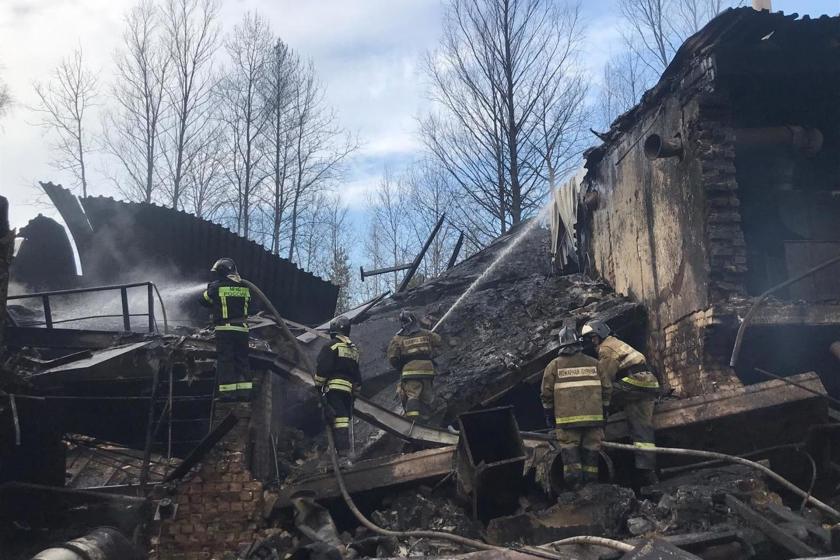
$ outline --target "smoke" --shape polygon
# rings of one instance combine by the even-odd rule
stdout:
[[[125,284],[151,281],[157,287],[166,310],[169,327],[185,326],[198,327],[208,323],[208,313],[201,306],[199,302],[207,283],[182,277],[172,267],[141,271],[137,269],[119,273],[114,284]],[[60,328],[118,331],[124,330],[122,294],[118,288],[113,290],[50,296],[50,309],[54,326]],[[145,332],[149,330],[149,295],[147,286],[138,286],[125,289],[131,330],[135,332]],[[27,309],[26,320],[31,325],[45,325],[43,302],[41,298],[11,300],[11,305],[19,305]],[[157,331],[163,332],[163,314],[157,294],[153,292],[153,312]],[[9,291],[10,295],[33,293],[31,289],[18,283],[11,283]],[[97,286],[95,282],[89,282],[86,277],[86,286]]]

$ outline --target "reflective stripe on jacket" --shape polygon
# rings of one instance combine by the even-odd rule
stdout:
[[[435,366],[433,361],[437,354],[438,349],[441,343],[441,337],[437,334],[423,328],[409,334],[396,334],[388,345],[387,356],[391,366],[400,369],[403,378],[414,378],[431,377],[435,375]]]
[[[614,337],[610,336],[601,343],[598,349],[599,361],[599,367],[602,367],[611,374],[617,386],[629,391],[640,391],[654,393],[659,393],[659,384],[655,375],[649,371],[644,355],[626,343]]]
[[[333,335],[331,342],[323,346],[317,358],[316,373],[316,383],[329,390],[352,392],[355,385],[361,384],[361,378],[359,366],[360,352],[353,342],[348,337],[341,335]]]
[[[249,331],[247,323],[251,296],[249,288],[229,278],[225,278],[210,283],[202,296],[202,303],[212,308],[213,318],[216,331],[232,331],[245,332]]]
[[[561,355],[550,362],[544,371],[542,383],[541,399],[546,410],[553,408],[556,426],[560,428],[574,428],[598,426],[603,424],[604,386],[610,382],[600,376],[597,366],[598,361],[581,353],[570,355]]]

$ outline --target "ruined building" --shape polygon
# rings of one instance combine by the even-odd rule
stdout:
[[[586,171],[553,198],[552,235],[536,221],[522,223],[437,277],[374,299],[344,314],[353,322],[351,338],[360,347],[363,384],[355,399],[352,432],[356,461],[344,471],[330,470],[326,429],[312,361],[330,338],[325,332],[335,306],[336,288],[221,227],[171,209],[94,197],[77,199],[58,186],[44,184],[73,236],[41,216],[23,231],[18,261],[10,259],[13,243],[0,196],[0,558],[28,560],[44,547],[75,539],[117,539],[127,550],[87,557],[174,560],[431,556],[470,559],[792,558],[840,551],[838,415],[826,390],[837,392],[836,361],[828,349],[840,336],[837,287],[830,268],[773,292],[763,304],[755,297],[840,253],[833,189],[840,180],[839,110],[833,100],[840,76],[840,18],[809,20],[739,9],[726,11],[685,43],[658,84],[587,153]],[[598,482],[576,492],[568,487],[554,436],[547,434],[538,389],[544,366],[557,354],[559,328],[602,319],[623,339],[645,350],[672,390],[657,402],[653,421],[662,483],[643,488],[633,481],[633,452],[624,414],[614,409],[607,420]],[[243,276],[260,285],[280,312],[250,316],[250,367],[257,383],[250,402],[218,403],[212,331],[197,325],[170,327],[149,280],[159,283],[166,306],[194,297],[195,286],[166,291],[169,278],[202,281],[208,264],[223,254],[236,258]],[[442,336],[431,421],[424,425],[404,416],[396,390],[400,375],[385,359],[386,346],[400,326],[399,311],[407,309]],[[92,327],[58,317],[61,298],[71,298],[82,313],[101,311],[106,300],[122,306],[114,322]],[[679,453],[673,447],[746,455],[762,465],[726,465]],[[481,540],[482,552],[444,539],[388,532],[429,528]],[[7,318],[5,289],[10,264],[18,284],[70,291],[11,295]],[[553,541],[582,535],[615,539],[605,546]],[[338,480],[361,512],[387,533],[358,522]],[[729,365],[739,326],[744,339],[734,370]],[[112,282],[120,284],[78,293],[80,286]],[[169,274],[149,279],[150,261]],[[75,554],[80,540],[57,548]],[[767,380],[757,367],[786,377]],[[83,274],[74,274],[73,246]],[[141,289],[139,302],[125,293]],[[48,255],[53,268],[37,266]]]
[[[775,293],[774,299],[757,311],[747,331],[736,369],[729,367],[736,332],[752,298],[840,253],[840,163],[840,134],[838,17],[813,19],[741,8],[726,11],[684,43],[656,86],[645,94],[640,103],[615,121],[603,144],[587,151],[577,224],[581,265],[589,273],[603,278],[617,290],[645,304],[648,312],[648,353],[677,394],[690,397],[767,379],[753,369],[757,366],[780,375],[817,371],[829,391],[838,395],[837,358],[828,349],[840,336],[840,284],[835,280],[839,267],[829,268]]]

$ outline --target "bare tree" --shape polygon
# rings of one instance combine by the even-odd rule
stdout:
[[[170,64],[170,60],[160,39],[158,11],[152,0],[143,0],[130,10],[125,18],[124,43],[116,58],[116,77],[111,88],[111,96],[116,106],[115,110],[106,114],[103,134],[105,150],[116,159],[123,173],[115,179],[117,187],[128,199],[151,203],[156,190],[164,105],[164,86]]]
[[[625,52],[612,58],[605,68],[603,88],[599,96],[599,110],[598,124],[606,128],[616,117],[636,104],[644,91],[650,88],[669,64],[677,50],[686,39],[699,30],[711,19],[726,8],[741,5],[744,0],[619,0],[619,9],[624,21],[622,30]]]
[[[608,129],[614,119],[634,106],[651,82],[652,74],[649,68],[631,51],[626,51],[609,59],[603,70],[603,82],[599,93],[597,123],[602,129]]]
[[[55,133],[56,141],[53,147],[57,154],[53,163],[58,169],[68,171],[75,177],[77,185],[81,187],[82,195],[87,196],[87,183],[86,156],[91,150],[91,139],[87,128],[91,109],[95,105],[98,85],[96,74],[85,67],[81,48],[77,48],[70,56],[62,60],[46,84],[35,82],[34,87],[39,104],[32,109],[39,115],[40,120],[36,123]]]
[[[10,107],[12,103],[12,98],[11,93],[7,84],[0,78],[0,118],[6,114]]]
[[[401,178],[409,203],[408,223],[410,223],[416,246],[422,246],[443,214],[447,214],[448,218],[430,245],[421,265],[424,278],[435,277],[445,271],[447,265],[459,233],[458,228],[454,225],[452,209],[455,201],[455,192],[449,176],[436,160],[426,158],[413,163]]]
[[[186,162],[191,158],[190,151],[195,149],[194,141],[202,136],[205,129],[212,126],[211,115],[215,78],[212,72],[213,56],[218,46],[219,30],[216,20],[219,9],[218,0],[166,0],[164,7],[165,42],[171,65],[171,79],[167,80],[166,93],[172,120],[168,125],[168,145],[165,154],[168,170],[168,176],[165,185],[172,207],[177,209],[181,203],[184,177],[187,173]]]
[[[679,44],[678,39],[671,31],[668,21],[668,16],[671,0],[620,0],[619,7],[628,28],[625,32],[625,42],[628,47],[655,72],[660,73],[668,64]]]
[[[421,132],[428,148],[459,185],[473,209],[464,213],[484,237],[494,237],[531,214],[542,201],[547,189],[543,167],[547,161],[557,161],[557,131],[561,123],[544,121],[548,118],[565,119],[565,123],[580,126],[582,121],[563,112],[547,109],[562,101],[557,97],[568,89],[569,71],[579,34],[578,8],[561,9],[551,0],[450,0],[440,49],[426,58],[426,69],[432,83],[432,97],[442,112],[422,121]],[[547,142],[539,135],[552,134],[555,138]],[[552,147],[553,153],[547,158],[547,145]],[[575,111],[583,106],[576,100]]]
[[[288,258],[293,261],[295,255],[299,217],[303,202],[313,199],[312,192],[322,188],[337,177],[341,169],[341,164],[357,148],[357,144],[337,125],[335,112],[324,105],[323,91],[316,78],[314,68],[311,63],[302,66],[293,87],[290,132],[293,168],[291,191],[290,239],[288,250]]]
[[[281,236],[281,227],[291,204],[291,197],[289,192],[293,162],[291,130],[292,106],[292,94],[300,63],[299,59],[282,40],[277,39],[272,49],[265,75],[263,94],[267,121],[264,131],[268,165],[270,172],[270,184],[268,189],[267,206],[271,210],[268,219],[270,226],[270,247],[274,254],[280,254]]]
[[[377,189],[372,193],[368,202],[370,215],[370,228],[376,237],[377,249],[381,252],[376,256],[377,260],[384,261],[381,266],[396,266],[407,261],[413,253],[416,243],[409,221],[410,207],[406,190],[390,169],[386,168]],[[386,288],[393,290],[399,285],[401,272],[394,272],[384,279]]]
[[[328,251],[325,275],[331,282],[339,287],[339,291],[336,308],[337,313],[347,311],[351,306],[351,300],[353,289],[353,276],[351,272],[349,253],[354,240],[351,226],[349,222],[347,206],[343,204],[338,196],[334,194],[327,201],[325,205],[326,219],[325,223],[326,229],[324,237],[328,243]]]
[[[265,177],[259,167],[264,154],[260,144],[267,121],[267,115],[262,102],[263,83],[272,47],[272,37],[267,21],[257,14],[248,13],[234,29],[232,35],[225,41],[225,47],[231,60],[231,68],[223,80],[220,88],[223,117],[229,132],[231,157],[228,173],[236,189],[236,220],[238,232],[246,238],[251,234],[250,225],[256,191]]]
[[[626,47],[637,57],[657,76],[666,68],[679,46],[688,38],[724,9],[742,4],[742,0],[735,1],[729,0],[619,0],[619,8],[625,23],[624,36]]]
[[[214,220],[219,217],[224,207],[230,201],[226,198],[228,181],[225,172],[226,161],[224,157],[228,142],[221,122],[214,126],[206,128],[200,137],[195,137],[194,146],[190,151],[190,159],[185,167],[183,199],[185,209],[200,218]]]

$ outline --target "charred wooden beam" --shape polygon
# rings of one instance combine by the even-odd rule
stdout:
[[[359,462],[350,469],[342,471],[347,488],[350,494],[380,488],[387,488],[400,484],[442,477],[450,473],[454,467],[455,446],[449,446],[440,448],[367,461]],[[291,506],[290,500],[294,495],[311,491],[320,499],[340,496],[340,491],[332,471],[328,470],[293,482],[281,491],[277,506],[282,507]]]
[[[238,422],[238,418],[232,413],[228,414],[193,450],[165,479],[164,482],[170,482],[179,479],[189,472],[191,468],[201,461],[204,457]]]
[[[750,525],[763,533],[769,540],[778,545],[797,557],[816,556],[818,551],[800,540],[747,505],[728,493],[725,497],[725,504]]]
[[[417,270],[428,249],[441,227],[445,218],[445,214],[442,214],[437,223],[424,244],[421,250],[415,258],[409,270],[404,277],[402,282],[396,291],[397,293],[402,292],[406,289]]]

